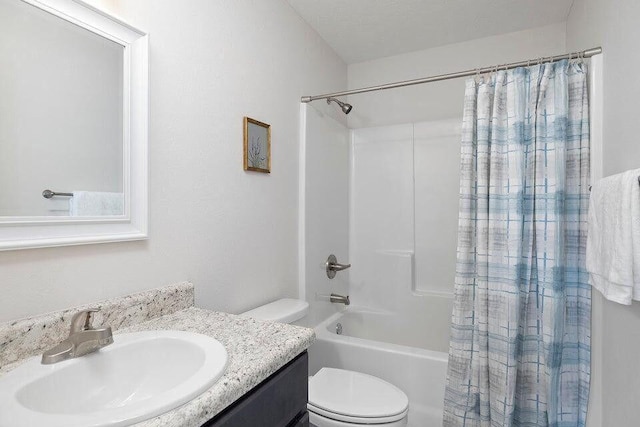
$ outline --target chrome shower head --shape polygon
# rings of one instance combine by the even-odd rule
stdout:
[[[341,101],[335,98],[330,97],[326,99],[328,105],[329,104],[333,101],[338,104],[341,108],[344,114],[349,114],[353,108],[352,105]]]

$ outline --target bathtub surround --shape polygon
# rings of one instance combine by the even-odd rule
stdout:
[[[302,320],[305,326],[314,327],[334,313],[343,309],[341,305],[329,303],[330,293],[348,295],[352,268],[340,272],[332,279],[328,278],[325,264],[328,256],[333,253],[340,262],[351,263],[349,256],[349,131],[345,125],[345,115],[334,105],[328,105],[322,102],[300,104],[301,126],[299,192],[299,293],[301,299],[306,299],[310,305],[310,313]],[[336,118],[329,113],[340,114]]]
[[[445,427],[470,425],[531,426],[585,425],[590,381],[590,331],[591,293],[585,267],[586,226],[590,172],[589,149],[589,109],[587,89],[587,67],[584,62],[564,61],[496,73],[467,81],[463,127],[457,267],[444,418]]]
[[[224,375],[208,390],[183,406],[152,419],[135,425],[141,427],[199,427],[263,381],[299,354],[305,351],[314,341],[314,332],[309,329],[277,323],[265,322],[229,314],[209,311],[193,307],[193,284],[183,283],[91,305],[101,307],[107,314],[102,320],[97,312],[95,324],[108,323],[117,330],[114,335],[116,342],[119,333],[153,330],[184,330],[208,335],[220,341],[225,347],[229,356],[229,361]],[[85,306],[31,319],[25,319],[15,324],[9,323],[0,326],[0,336],[16,337],[15,333],[29,331],[28,325],[39,333],[26,334],[29,340],[34,342],[15,344],[11,341],[1,344],[0,375],[19,365],[25,358],[5,366],[6,360],[17,360],[13,355],[7,355],[8,350],[19,352],[21,357],[27,357],[38,352],[37,347],[49,333],[56,334],[58,330],[68,333],[69,314],[86,307]],[[66,323],[56,316],[65,317]]]
[[[452,297],[454,280],[458,202],[459,176],[461,123],[456,119],[387,126],[352,130],[350,233],[350,259],[354,263],[349,291],[360,305],[401,312],[411,306],[420,306],[426,303],[425,299],[432,295]],[[445,318],[439,323],[441,338],[448,342],[449,305]],[[420,310],[407,309],[413,314]]]

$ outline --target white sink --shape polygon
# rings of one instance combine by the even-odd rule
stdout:
[[[50,365],[41,365],[39,356],[31,359],[0,378],[0,426],[27,426],[72,427],[125,426],[151,418],[175,408],[191,400],[212,386],[222,375],[226,367],[228,357],[225,349],[219,341],[204,335],[180,331],[148,331],[144,332],[115,335],[113,344],[91,354]]]

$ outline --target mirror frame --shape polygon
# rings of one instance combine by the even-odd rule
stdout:
[[[54,216],[30,217],[0,217],[0,250],[35,248],[148,239],[148,125],[149,83],[148,34],[97,8],[80,0],[20,0],[123,46],[123,188],[126,212],[120,216],[79,218]]]

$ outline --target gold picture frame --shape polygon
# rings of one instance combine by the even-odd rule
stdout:
[[[271,165],[271,125],[259,121],[245,116],[243,120],[244,136],[243,141],[244,145],[243,156],[243,160],[244,170],[266,173],[270,173]]]

